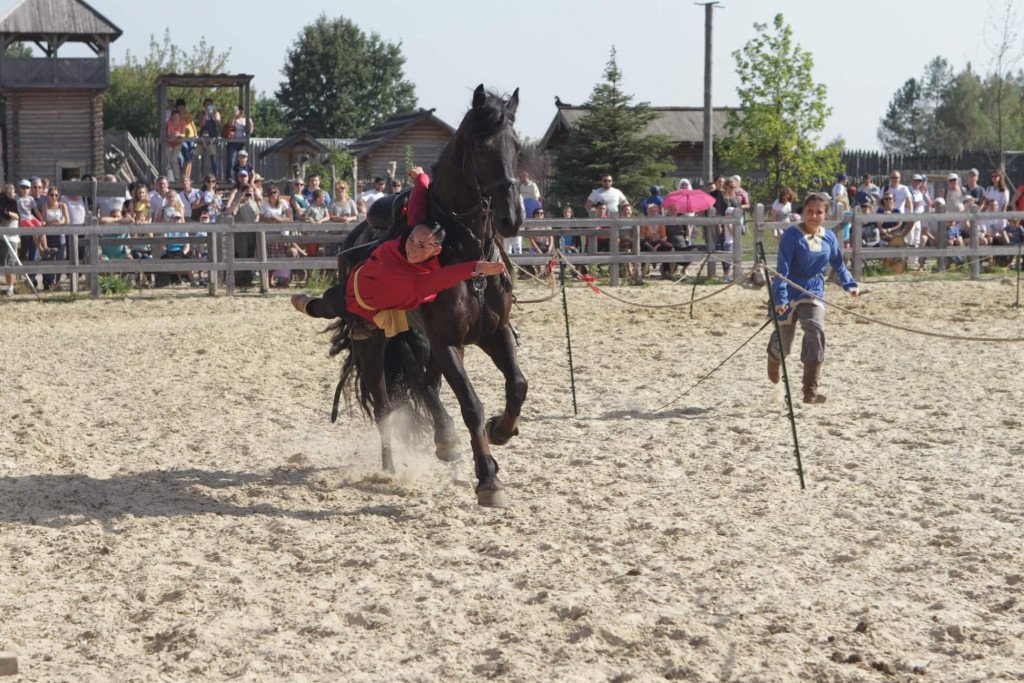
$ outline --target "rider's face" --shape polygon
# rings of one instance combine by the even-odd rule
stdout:
[[[430,231],[427,227],[422,225],[416,227],[410,234],[406,242],[406,256],[409,262],[414,264],[426,262],[440,253],[442,249],[442,245]]]

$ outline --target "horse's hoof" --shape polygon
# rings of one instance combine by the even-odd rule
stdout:
[[[510,502],[503,490],[497,489],[481,489],[477,491],[478,500],[478,504],[483,507],[498,508],[504,509],[510,507]]]
[[[461,461],[463,456],[461,450],[461,446],[457,443],[452,444],[437,444],[435,452],[437,459],[446,463],[453,463]]]
[[[517,436],[519,431],[517,426],[510,431],[499,430],[498,423],[501,418],[500,416],[494,416],[488,420],[485,426],[485,430],[489,444],[497,446],[505,445],[513,436]]]

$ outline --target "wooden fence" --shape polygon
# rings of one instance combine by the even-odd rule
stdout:
[[[75,233],[68,235],[68,258],[63,261],[39,261],[16,267],[0,268],[0,273],[30,274],[85,273],[91,296],[99,296],[99,275],[110,273],[178,273],[193,271],[209,273],[208,293],[218,295],[222,288],[230,295],[235,294],[234,272],[258,271],[261,291],[268,291],[273,270],[336,269],[337,257],[269,258],[267,243],[341,243],[351,229],[351,224],[324,224],[311,231],[303,223],[234,223],[228,215],[216,224],[149,224],[143,228],[154,237],[122,237],[110,234],[133,226],[91,224],[75,227]],[[759,241],[774,229],[785,229],[790,223],[765,221],[764,205],[758,205],[752,217],[741,215],[726,217],[651,217],[526,221],[520,234],[525,242],[531,237],[582,238],[583,250],[569,256],[574,265],[609,266],[610,285],[618,285],[621,280],[620,267],[632,264],[688,264],[708,257],[708,274],[714,277],[716,262],[729,262],[738,278],[750,264],[750,255],[744,252],[744,228],[753,229],[753,241]],[[970,259],[970,278],[980,277],[980,258],[1002,255],[1017,255],[1018,246],[979,246],[980,221],[992,219],[1024,220],[1024,212],[976,213],[903,214],[899,216],[933,226],[933,233],[944,237],[946,224],[954,220],[967,224],[970,246],[947,248],[945,238],[930,248],[861,247],[860,235],[863,224],[884,220],[877,214],[855,214],[851,220],[852,247],[844,249],[844,256],[851,261],[854,278],[860,278],[865,261],[894,258],[937,258],[941,269],[952,258]],[[704,242],[687,251],[640,251],[640,225],[691,225],[704,233]],[[185,242],[200,246],[204,258],[101,260],[99,256],[101,245],[115,244],[160,246]],[[235,258],[235,237],[241,233],[256,234],[256,256]],[[716,227],[730,225],[735,236],[730,252],[715,251]],[[524,253],[512,255],[513,261],[524,266],[542,266],[550,260],[550,255]],[[0,228],[0,233],[29,239],[41,229]],[[835,220],[825,222],[826,227],[842,233],[844,222]],[[608,238],[608,252],[598,252],[597,237]],[[620,237],[631,237],[632,250],[620,250]],[[189,231],[190,237],[167,237],[165,233],[176,233]],[[78,276],[70,278],[73,293],[78,291]],[[85,243],[84,260],[79,260],[79,245]],[[281,235],[282,230],[291,231],[292,235]]]

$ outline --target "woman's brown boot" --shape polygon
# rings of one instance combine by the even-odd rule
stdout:
[[[768,379],[774,384],[778,384],[780,381],[780,377],[781,363],[770,356],[769,355],[767,365],[767,371]]]
[[[817,391],[822,364],[818,362],[805,362],[803,368],[803,402],[810,404],[824,403],[827,397]]]

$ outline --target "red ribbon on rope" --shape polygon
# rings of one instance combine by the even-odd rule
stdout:
[[[587,285],[594,293],[598,294],[602,293],[600,289],[595,285],[594,286],[595,279],[592,275],[586,274],[581,274],[580,279],[587,284]]]

